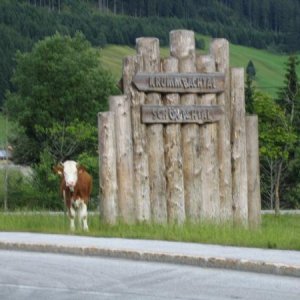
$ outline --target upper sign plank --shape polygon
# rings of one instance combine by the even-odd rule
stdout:
[[[224,85],[225,77],[223,73],[138,73],[133,77],[133,82],[138,90],[146,92],[176,93],[219,93],[224,91]]]

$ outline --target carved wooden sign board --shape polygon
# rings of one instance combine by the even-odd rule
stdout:
[[[195,123],[200,124],[219,121],[223,114],[223,109],[221,106],[213,105],[169,105],[165,106],[161,105],[141,105],[141,115],[142,123],[148,124],[157,123],[167,124],[174,123]]]
[[[224,91],[225,77],[223,73],[138,73],[133,77],[133,82],[138,90],[145,92],[177,93],[219,93]]]
[[[145,92],[176,93],[219,93],[224,91],[224,83],[225,81],[223,73],[138,73],[133,77],[133,82],[138,90]],[[142,123],[149,124],[154,123],[161,123],[165,124],[172,123],[195,123],[200,124],[219,121],[223,113],[223,109],[219,106],[188,105],[169,105],[165,106],[157,105],[141,105],[141,117]]]

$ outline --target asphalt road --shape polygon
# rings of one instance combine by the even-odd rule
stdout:
[[[149,262],[143,262],[131,260],[58,254],[0,250],[0,299],[6,300],[33,299],[53,300],[58,299],[87,300],[91,299],[142,300],[190,299],[213,300],[229,299],[296,300],[300,300],[300,278],[293,277],[243,272],[229,270],[211,269],[190,266]]]

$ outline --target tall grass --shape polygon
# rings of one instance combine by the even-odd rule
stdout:
[[[216,244],[249,247],[270,248],[281,249],[300,250],[300,215],[284,215],[280,216],[268,215],[263,215],[261,228],[256,230],[252,230],[241,227],[234,227],[230,225],[224,225],[220,226],[207,223],[205,224],[195,224],[187,223],[183,225],[159,225],[142,223],[135,225],[128,225],[121,222],[115,225],[108,225],[101,222],[98,214],[89,215],[89,224],[90,230],[87,234],[80,231],[75,232],[75,234],[82,235],[87,235],[97,237],[115,237],[139,239],[151,239],[188,242]],[[71,234],[69,230],[69,222],[66,216],[46,213],[27,213],[22,212],[12,214],[0,213],[0,231],[23,231],[49,233],[67,234]]]

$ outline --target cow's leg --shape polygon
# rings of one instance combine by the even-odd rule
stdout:
[[[88,230],[87,217],[87,208],[86,204],[82,201],[79,207],[78,213],[79,217],[79,222],[83,228],[84,231],[88,231],[89,229]]]
[[[76,213],[75,209],[71,206],[69,210],[70,225],[70,229],[71,231],[75,231],[75,221]]]
[[[63,190],[63,196],[65,204],[66,208],[67,207],[69,219],[70,219],[70,229],[71,231],[75,231],[75,219],[76,213],[73,207],[72,206],[71,201],[72,203],[72,199],[70,199],[67,195],[65,190]]]

